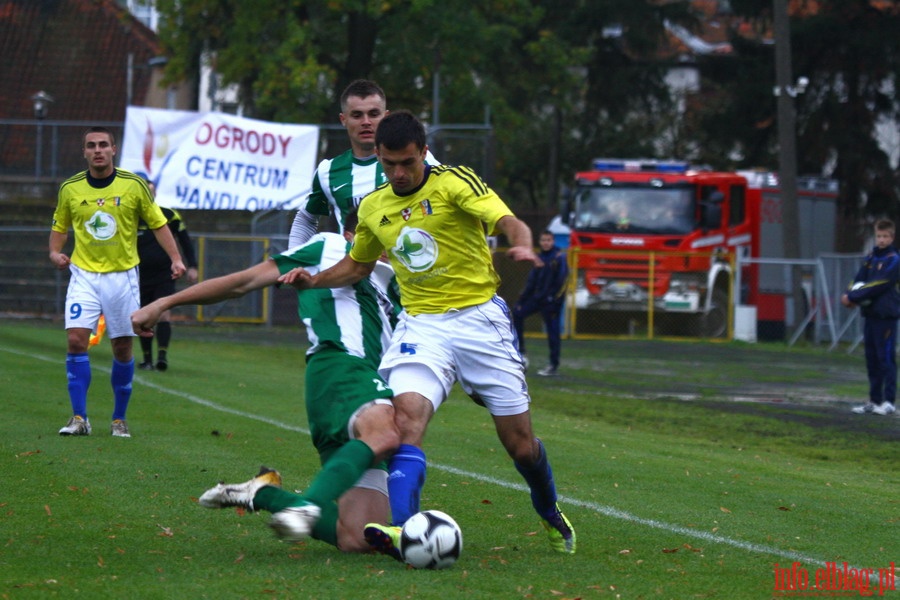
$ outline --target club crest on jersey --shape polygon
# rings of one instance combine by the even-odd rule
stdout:
[[[431,215],[433,214],[433,210],[429,200],[427,199],[421,201],[420,204],[424,216]]]
[[[435,239],[426,231],[416,228],[404,227],[397,238],[395,245],[391,250],[392,255],[409,270],[413,272],[420,272],[428,270],[436,263],[438,256],[438,249]]]
[[[98,207],[100,207],[104,206],[105,202],[105,199],[103,198],[98,198],[96,201]]]
[[[412,212],[413,211],[409,208],[405,208],[401,211],[401,215],[404,221],[408,221],[411,216]]]
[[[115,234],[117,230],[117,224],[115,218],[110,214],[98,210],[85,224],[85,228],[89,235],[99,241],[103,241],[111,239]]]

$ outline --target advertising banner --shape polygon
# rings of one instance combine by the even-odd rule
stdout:
[[[319,131],[317,126],[272,123],[215,112],[203,113],[135,107],[127,108],[124,136],[120,150],[120,167],[146,177],[156,185],[158,204],[177,209],[234,210],[295,210],[309,193],[316,164]]]

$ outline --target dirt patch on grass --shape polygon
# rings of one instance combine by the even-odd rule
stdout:
[[[851,414],[852,406],[866,401],[868,389],[864,360],[861,355],[849,355],[841,351],[829,352],[823,348],[800,350],[777,346],[618,340],[564,342],[561,386],[567,378],[570,383],[581,386],[597,380],[584,374],[584,370],[598,374],[603,382],[601,393],[616,394],[633,399],[696,402],[723,413],[745,414],[792,422],[814,428],[846,431],[900,441],[900,420],[897,413],[889,417]]]

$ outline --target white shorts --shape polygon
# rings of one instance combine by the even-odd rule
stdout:
[[[403,315],[394,332],[390,346],[382,359],[379,371],[396,395],[406,392],[416,392],[428,398],[436,410],[447,397],[455,380],[459,382],[464,391],[478,403],[484,405],[493,416],[507,416],[520,414],[528,410],[530,401],[521,357],[518,350],[508,307],[502,299],[496,296],[485,304],[440,314]]]
[[[369,489],[379,492],[388,497],[388,489],[387,485],[388,477],[388,473],[383,469],[367,469],[353,487]]]
[[[65,329],[82,328],[95,331],[101,314],[105,317],[107,335],[110,339],[134,335],[131,323],[131,314],[140,308],[140,294],[138,266],[126,271],[102,273],[97,273],[84,270],[74,265],[70,265],[71,276],[67,291],[65,310]]]

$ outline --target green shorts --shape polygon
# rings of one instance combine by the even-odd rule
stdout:
[[[341,351],[328,349],[318,351],[308,359],[305,378],[307,415],[313,444],[319,453],[322,464],[336,451],[351,439],[348,424],[353,414],[362,406],[377,399],[391,399],[394,394],[377,372],[377,365],[373,365],[365,360]]]

